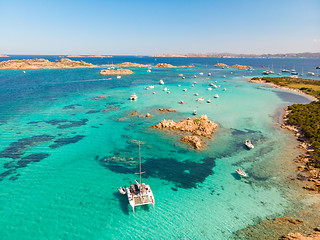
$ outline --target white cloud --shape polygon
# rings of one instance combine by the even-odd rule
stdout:
[[[313,42],[316,43],[320,43],[320,38],[316,39],[313,39]]]

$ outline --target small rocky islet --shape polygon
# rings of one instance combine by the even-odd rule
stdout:
[[[152,126],[153,128],[175,130],[173,131],[183,132],[184,134],[180,140],[188,143],[196,149],[200,150],[203,146],[204,138],[210,139],[215,130],[219,125],[208,119],[207,115],[203,115],[199,117],[190,118],[176,122],[172,120],[163,120],[157,124]]]

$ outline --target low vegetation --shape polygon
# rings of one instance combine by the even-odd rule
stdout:
[[[264,81],[268,83],[272,83],[280,86],[285,87],[296,89],[303,92],[314,96],[320,99],[320,81],[316,80],[304,79],[299,78],[283,77],[266,77],[260,78],[254,77],[256,78],[252,78],[252,80],[260,80]]]

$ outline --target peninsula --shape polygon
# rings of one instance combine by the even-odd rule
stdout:
[[[128,69],[118,69],[114,70],[101,70],[99,74],[102,75],[127,75],[134,74],[134,72]]]
[[[179,122],[175,122],[172,120],[163,120],[158,124],[152,126],[153,128],[174,130],[179,132],[190,133],[188,134],[184,134],[180,140],[184,142],[190,143],[195,149],[201,149],[203,145],[203,139],[199,138],[202,137],[207,138],[211,138],[211,136],[214,132],[218,125],[212,121],[208,119],[207,115],[203,115],[199,117],[189,118],[186,120],[182,120]]]
[[[5,61],[0,62],[0,69],[60,69],[81,68],[99,68],[99,66],[81,61],[73,61],[69,59],[65,58],[61,58],[59,62],[50,62],[49,60],[45,59],[40,59],[34,58],[36,59],[11,60]]]
[[[294,104],[285,108],[285,113],[283,118],[284,122],[281,127],[295,132],[295,136],[302,143],[298,146],[306,151],[301,155],[296,159],[296,163],[298,163],[298,179],[305,182],[304,188],[308,190],[320,192],[320,128],[319,124],[320,120],[320,97],[320,81],[305,79],[295,79],[288,77],[278,77],[274,78],[268,77],[262,78],[252,78],[249,82],[269,84],[274,87],[289,89],[290,90],[302,92],[316,98],[316,100],[308,104]]]

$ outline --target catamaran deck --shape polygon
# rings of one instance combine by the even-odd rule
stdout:
[[[131,187],[126,189],[128,198],[130,204],[133,209],[133,211],[136,206],[147,205],[152,204],[154,208],[155,201],[154,200],[153,194],[149,185],[145,185],[143,182],[141,192],[140,191],[140,185],[136,184],[132,184],[132,186]]]

